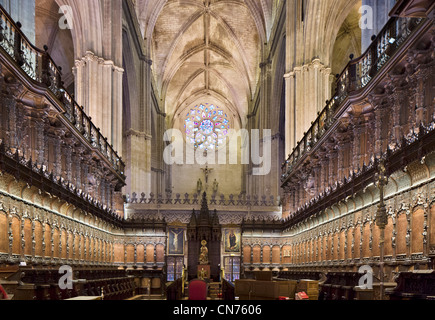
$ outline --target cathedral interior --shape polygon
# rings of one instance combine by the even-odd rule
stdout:
[[[305,292],[310,300],[435,300],[435,56],[435,1],[427,0],[0,0],[0,300],[147,300],[193,300],[201,282],[206,284],[208,300],[299,300]]]

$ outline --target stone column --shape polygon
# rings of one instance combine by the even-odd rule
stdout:
[[[297,141],[296,142],[295,125],[296,127],[295,120],[295,75],[294,71],[284,75],[285,80],[286,92],[286,103],[285,126],[285,158],[287,159],[288,156],[291,155],[293,148],[296,147]]]
[[[324,109],[326,101],[330,99],[331,85],[330,77],[331,69],[326,67],[319,59],[314,59],[311,63],[294,68],[290,74],[294,79],[294,85],[287,94],[289,94],[288,107],[289,109],[293,104],[292,100],[294,100],[295,120],[294,118],[295,128],[295,142],[300,141],[303,137],[303,133],[309,129],[312,121],[314,121],[318,112]],[[289,95],[293,93],[293,97]]]
[[[84,57],[76,61],[74,71],[76,82],[76,99],[78,104],[83,106],[87,115],[91,117],[94,124],[97,128],[100,128],[103,135],[108,138],[109,143],[113,145],[115,150],[121,155],[122,149],[122,79],[124,71],[120,66],[116,66],[114,62],[98,56],[91,51],[87,51]]]

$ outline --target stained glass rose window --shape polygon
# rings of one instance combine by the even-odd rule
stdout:
[[[228,130],[230,129],[230,122],[226,112],[219,107],[214,105],[205,104],[201,104],[194,107],[187,113],[185,123],[186,137],[187,141],[197,149],[208,151],[216,150],[225,143],[225,138],[228,134]]]

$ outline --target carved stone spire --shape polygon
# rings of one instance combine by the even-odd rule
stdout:
[[[199,223],[202,224],[207,224],[211,221],[209,221],[210,218],[208,204],[207,195],[205,191],[203,194],[201,205],[201,209],[199,217]]]

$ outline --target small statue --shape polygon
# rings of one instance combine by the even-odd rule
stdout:
[[[427,244],[427,240],[428,232],[427,234],[428,226],[426,221],[424,221],[424,226],[422,236],[423,234],[423,244]]]
[[[409,229],[408,228],[406,236],[405,239],[406,237],[406,243],[408,248],[410,246],[411,230]]]
[[[201,179],[199,179],[197,183],[197,192],[200,193],[203,187],[203,185]]]
[[[206,274],[206,270],[205,272],[204,268],[202,268],[199,275],[199,279],[201,280],[205,280],[207,275]]]
[[[208,264],[208,248],[206,246],[207,243],[204,239],[201,243],[202,245],[200,253],[199,262],[202,265]]]
[[[219,185],[219,184],[215,178],[213,185],[213,189],[214,193],[217,193]]]

